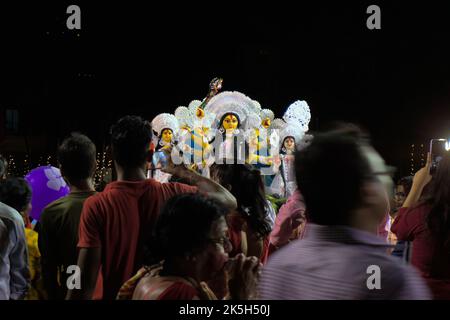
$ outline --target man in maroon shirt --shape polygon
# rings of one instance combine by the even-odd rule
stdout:
[[[161,208],[167,200],[177,194],[201,192],[217,200],[230,209],[234,209],[236,205],[236,200],[227,190],[218,184],[187,169],[183,166],[175,166],[171,163],[165,171],[181,178],[185,181],[190,181],[193,186],[177,183],[168,183],[162,184],[152,179],[146,179],[145,169],[151,137],[151,128],[149,123],[136,116],[126,116],[118,121],[112,128],[111,144],[115,166],[117,171],[117,180],[106,187],[104,191],[90,198],[85,202],[81,217],[79,232],[79,248],[78,265],[81,270],[81,288],[70,290],[67,299],[114,299],[122,284],[132,277],[142,264],[143,252],[143,245],[151,234],[157,217]]]

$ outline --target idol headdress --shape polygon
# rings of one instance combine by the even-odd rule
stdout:
[[[307,132],[309,129],[309,125],[311,117],[310,109],[306,101],[302,101],[298,100],[291,104],[288,108],[283,116],[283,120],[287,123],[297,125],[300,127],[303,132]]]
[[[167,113],[163,113],[158,115],[152,120],[151,125],[153,130],[158,137],[160,137],[163,130],[166,129],[170,129],[175,136],[178,131],[179,127],[179,123],[176,117],[172,114]]]
[[[177,119],[179,123],[180,129],[184,129],[190,131],[194,126],[194,118],[192,113],[188,108],[184,106],[181,106],[176,109],[174,114]]]
[[[161,134],[165,129],[169,129],[172,131],[173,139],[177,136],[179,128],[179,123],[176,117],[172,114],[167,113],[163,113],[158,115],[152,120],[151,125],[155,135],[156,135],[156,139],[154,139],[155,146],[159,144],[160,145],[166,145],[161,139]]]
[[[305,134],[309,129],[309,125],[311,118],[311,114],[310,109],[306,101],[302,101],[298,100],[291,104],[286,111],[283,116],[283,120],[279,119],[275,119],[272,124],[272,125],[280,130],[280,138],[279,143],[282,148],[284,141],[287,137],[293,137],[297,146],[297,150],[304,148],[305,144],[304,138],[309,140],[313,136],[309,135],[305,136]]]
[[[242,93],[236,91],[232,92],[223,92],[212,98],[205,108],[205,112],[215,114],[215,119],[212,125],[212,129],[221,129],[223,119],[225,115],[232,114],[236,116],[239,122],[238,129],[258,129],[261,125],[261,107],[258,101],[252,99]]]
[[[245,95],[241,93],[236,91],[232,92],[229,91],[225,91],[213,97],[207,104],[204,109],[205,113],[215,115],[215,119],[212,125],[212,129],[220,129],[222,124],[223,117],[228,114],[232,114],[236,116],[239,122],[239,128],[245,128],[248,114],[250,114],[250,110],[258,110],[258,104],[254,101]]]

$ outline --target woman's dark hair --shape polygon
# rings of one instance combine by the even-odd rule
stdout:
[[[111,143],[114,160],[120,165],[124,167],[131,168],[138,167],[144,164],[148,155],[148,151],[152,137],[152,131],[150,123],[137,116],[125,116],[118,121],[111,129]]]
[[[225,210],[214,200],[198,194],[182,194],[174,197],[169,200],[164,207],[157,221],[153,236],[147,247],[147,255],[145,264],[149,265],[160,261],[183,256],[203,250],[210,241],[209,234],[213,223],[223,216],[225,216]]]
[[[15,177],[11,177],[4,180],[0,181],[0,201],[9,206],[13,208],[19,212],[22,212],[26,210],[31,201],[32,196],[32,192],[30,187],[25,179]]]
[[[256,169],[249,165],[243,164],[213,164],[210,170],[212,178],[224,187],[231,187],[231,192],[237,200],[238,210],[242,215],[251,229],[261,238],[268,236],[272,230],[266,219],[268,205],[265,196],[264,184],[259,170]]]
[[[409,193],[411,189],[413,181],[413,177],[411,176],[407,176],[402,178],[397,182],[397,186],[402,185],[405,191],[405,195],[406,197]]]
[[[308,221],[322,225],[348,225],[352,211],[360,206],[362,201],[362,195],[361,190],[365,181],[371,177],[372,171],[368,160],[361,147],[367,145],[366,138],[356,127],[347,125],[336,128],[332,131],[316,135],[309,146],[300,152],[295,153],[295,167],[297,184],[305,200]]]
[[[427,224],[431,233],[437,240],[441,244],[447,247],[450,247],[450,152],[447,152],[442,158],[437,167],[437,169],[430,184],[430,191],[424,201],[432,207],[427,217]]]

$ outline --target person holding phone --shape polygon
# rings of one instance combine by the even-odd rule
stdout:
[[[411,190],[398,214],[391,228],[399,240],[412,241],[413,249],[411,263],[419,270],[429,286],[435,299],[450,299],[450,152],[445,152],[442,157],[433,176],[430,172],[432,165],[432,154],[428,154],[426,165],[415,174]],[[425,187],[431,191],[422,197]]]
[[[187,169],[184,165],[175,166],[169,157],[164,172],[181,177],[191,185],[172,183],[161,183],[153,179],[146,179],[146,166],[152,134],[150,123],[137,116],[126,116],[119,120],[111,129],[111,144],[114,163],[117,173],[117,181],[111,182],[104,191],[92,196],[85,201],[80,220],[78,249],[79,247],[78,264],[81,270],[81,289],[69,290],[67,299],[115,299],[120,287],[138,271],[142,264],[144,253],[144,246],[152,232],[161,209],[168,200],[177,194],[190,193],[200,193],[216,200],[229,211],[236,208],[236,200],[230,192],[215,182]]]

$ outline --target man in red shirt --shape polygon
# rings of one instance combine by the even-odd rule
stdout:
[[[168,183],[162,184],[152,179],[147,179],[145,170],[152,133],[149,123],[136,116],[126,116],[118,121],[112,128],[111,144],[114,162],[117,173],[117,181],[110,183],[103,192],[93,196],[85,202],[80,220],[78,265],[81,270],[81,288],[70,290],[67,299],[114,299],[122,284],[132,277],[142,265],[144,245],[152,233],[154,225],[161,208],[167,200],[177,194],[201,192],[217,200],[230,209],[234,209],[236,205],[236,200],[227,190],[218,184],[182,166],[175,166],[171,163],[166,171],[171,174],[191,182],[192,186],[179,183]]]

